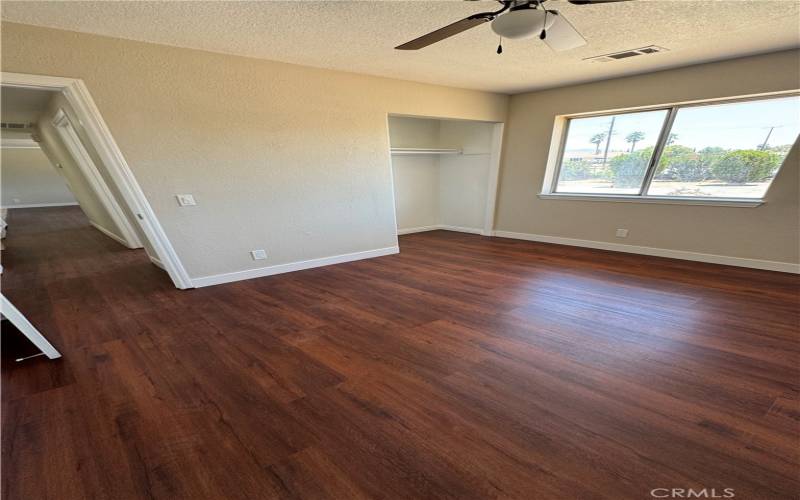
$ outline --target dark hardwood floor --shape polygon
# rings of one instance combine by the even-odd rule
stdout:
[[[4,260],[3,291],[63,351],[63,360],[12,361],[30,349],[4,326],[2,380],[2,483],[4,499],[143,499],[388,498],[649,499],[654,488],[734,490],[736,499],[798,499],[800,357],[798,343],[800,277],[793,275],[438,231],[401,237],[399,255],[181,292],[139,251],[127,250],[90,227],[77,208],[12,210]]]

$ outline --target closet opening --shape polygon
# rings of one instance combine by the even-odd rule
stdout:
[[[489,236],[493,234],[500,158],[502,143],[503,123],[409,116],[389,115],[388,119],[397,230],[398,235],[435,230],[449,230]]]

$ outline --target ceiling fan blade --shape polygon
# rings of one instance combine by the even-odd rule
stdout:
[[[400,50],[417,50],[455,35],[472,28],[490,21],[495,18],[495,13],[479,13],[451,24],[405,43],[394,48]]]
[[[548,15],[554,15],[555,20],[550,28],[546,29],[546,36],[544,41],[553,51],[563,51],[568,50],[582,46],[587,43],[583,36],[561,15],[557,11],[549,10]]]
[[[611,3],[629,1],[631,0],[567,0],[571,3],[577,5],[589,5],[594,4]]]

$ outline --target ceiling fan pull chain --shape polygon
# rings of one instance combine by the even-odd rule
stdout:
[[[540,40],[545,40],[546,38],[546,34],[547,18],[548,12],[545,8],[544,11],[544,18],[542,26],[543,26],[542,30],[539,36]],[[541,6],[541,3],[538,4]]]
[[[502,54],[503,50],[502,45],[502,37],[500,37],[500,41],[498,46],[497,49],[497,54]]]

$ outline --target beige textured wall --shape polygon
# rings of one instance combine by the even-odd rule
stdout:
[[[196,277],[392,246],[396,243],[387,122],[387,113],[505,121],[507,96],[360,75],[8,23],[2,23],[2,70],[69,77],[83,79],[190,276]],[[173,196],[177,193],[194,193],[198,206],[179,209]],[[267,249],[268,261],[252,261],[247,252],[257,248]]]
[[[439,184],[439,157],[431,155],[394,155],[392,159],[397,225],[398,230],[403,230],[437,225],[441,223],[439,211],[440,193]]]
[[[800,196],[800,147],[796,143],[766,197],[766,203],[759,208],[740,208],[604,202],[548,200],[536,198],[542,187],[554,120],[557,115],[788,90],[800,88],[800,51],[794,50],[605,81],[512,96],[506,128],[496,229],[506,231],[627,244],[792,263],[800,262],[800,208],[797,203]],[[614,238],[615,228],[629,228],[630,234],[626,240]]]
[[[391,159],[392,167],[397,226],[398,230],[402,230],[436,225],[440,223],[439,210],[439,157],[435,155],[393,155]],[[391,148],[440,148],[439,140],[440,120],[391,116],[388,121]]]
[[[64,204],[76,202],[63,177],[59,175],[40,148],[2,148],[0,155],[0,185],[2,189],[0,196],[0,201],[3,207],[13,208],[18,205],[43,204]]]
[[[388,120],[390,144],[394,148],[438,148],[453,147],[453,145],[445,146],[441,144],[440,137],[441,120],[430,118],[423,118],[399,116],[390,116]]]
[[[440,180],[440,224],[478,230],[483,230],[485,219],[489,175],[491,168],[492,139],[494,124],[486,123],[448,120],[441,123],[440,132],[440,143],[445,147],[455,147],[462,150],[462,155],[445,155],[440,158],[439,168]]]

